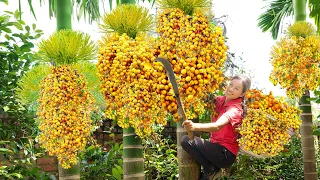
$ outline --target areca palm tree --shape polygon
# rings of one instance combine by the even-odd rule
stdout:
[[[306,15],[307,4],[307,0],[272,0],[266,11],[258,17],[258,25],[264,32],[270,30],[274,39],[277,39],[279,33],[279,29],[282,22],[285,17],[293,15],[295,22],[300,21],[306,21],[307,13]],[[315,155],[314,138],[312,134],[312,116],[310,100],[310,94],[309,90],[306,90],[303,96],[299,100],[299,106],[302,111],[300,117],[302,121],[302,124],[300,129],[302,137],[303,165],[304,163],[304,178],[310,180],[314,180],[318,179]],[[311,8],[311,12],[309,16],[314,18],[318,33],[320,29],[319,18],[320,9],[316,9],[320,6],[320,0],[309,0],[309,7]]]
[[[295,17],[299,16],[295,13],[294,15],[294,0],[264,0],[270,2],[268,3],[270,4],[265,7],[266,10],[258,17],[258,25],[262,30],[264,32],[270,31],[273,39],[277,39],[280,30],[283,23],[283,20],[288,17]],[[308,1],[304,0],[304,1],[309,4],[305,4],[309,7],[310,12],[309,17],[313,18],[316,26],[318,27],[317,29],[318,35],[320,32],[320,0],[310,0]],[[305,17],[306,19],[306,14]]]
[[[64,9],[72,13],[76,13],[78,20],[83,17],[84,19],[88,19],[89,23],[91,23],[94,21],[98,20],[101,14],[100,11],[100,3],[104,4],[104,0],[67,0],[64,5],[65,6],[57,6],[60,4],[59,0],[48,0],[46,4],[45,4],[45,0],[40,0],[40,5],[42,6],[43,5],[48,5],[48,12],[49,18],[55,17],[60,13],[56,11],[60,11]],[[37,15],[35,10],[34,9],[32,0],[28,0],[28,2],[29,8],[35,19],[37,18]],[[22,9],[21,4],[21,0],[19,0],[19,10],[21,13]],[[109,3],[111,9],[112,7],[112,0],[109,0]],[[75,5],[76,7],[76,12],[73,12],[72,9]],[[69,5],[67,4],[72,3]]]
[[[270,4],[266,7],[266,11],[259,16],[258,21],[258,26],[261,28],[263,32],[270,31],[272,35],[273,39],[277,39],[279,32],[280,29],[283,22],[283,21],[286,17],[293,16],[293,7],[292,0],[271,0]]]

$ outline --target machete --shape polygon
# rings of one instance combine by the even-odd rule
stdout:
[[[170,63],[167,59],[163,58],[156,58],[155,61],[161,62],[165,68],[166,71],[169,78],[171,84],[173,88],[176,99],[177,99],[178,107],[179,114],[182,116],[183,120],[184,121],[188,120],[187,119],[186,115],[179,92],[178,87],[176,80],[175,75]],[[194,132],[188,131],[187,132],[190,140],[193,141],[194,138],[193,133]]]

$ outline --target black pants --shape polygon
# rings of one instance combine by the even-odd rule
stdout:
[[[208,169],[213,167],[214,166],[218,168],[225,168],[229,167],[235,162],[236,156],[227,149],[219,144],[210,142],[198,137],[194,137],[194,140],[191,144],[189,141],[189,137],[185,134],[181,139],[181,144],[182,148],[200,164],[202,165],[204,169]]]

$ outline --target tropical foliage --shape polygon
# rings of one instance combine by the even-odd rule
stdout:
[[[96,53],[96,47],[94,43],[90,38],[88,34],[78,31],[68,30],[59,30],[51,35],[48,39],[41,41],[39,45],[39,51],[40,59],[45,62],[50,62],[56,65],[62,65],[71,64],[80,61],[91,60],[95,59]]]
[[[37,29],[34,24],[30,26],[26,24],[23,20],[19,20],[19,12],[10,12],[2,12],[0,16],[0,36],[5,38],[1,38],[0,43],[0,99],[0,136],[2,140],[7,140],[10,138],[16,137],[23,132],[26,134],[30,133],[35,129],[30,125],[35,121],[26,114],[25,106],[24,108],[20,103],[16,101],[15,89],[18,85],[17,82],[20,77],[29,69],[34,57],[32,50],[34,46],[34,41],[38,39],[42,35],[42,31]],[[10,116],[5,120],[2,116]]]

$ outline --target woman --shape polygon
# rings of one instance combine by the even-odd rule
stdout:
[[[192,121],[188,120],[183,123],[184,128],[188,131],[197,131],[210,132],[210,142],[198,137],[194,137],[194,141],[190,142],[187,135],[183,136],[181,140],[181,145],[184,150],[203,166],[203,172],[201,180],[208,180],[221,175],[221,168],[225,168],[229,167],[234,163],[239,150],[239,146],[237,139],[238,134],[235,130],[242,121],[243,111],[243,100],[246,92],[250,89],[251,83],[250,79],[243,75],[239,75],[232,78],[225,91],[225,95],[216,97],[215,104],[215,110],[219,115],[216,117],[212,117],[212,123],[193,123]]]

